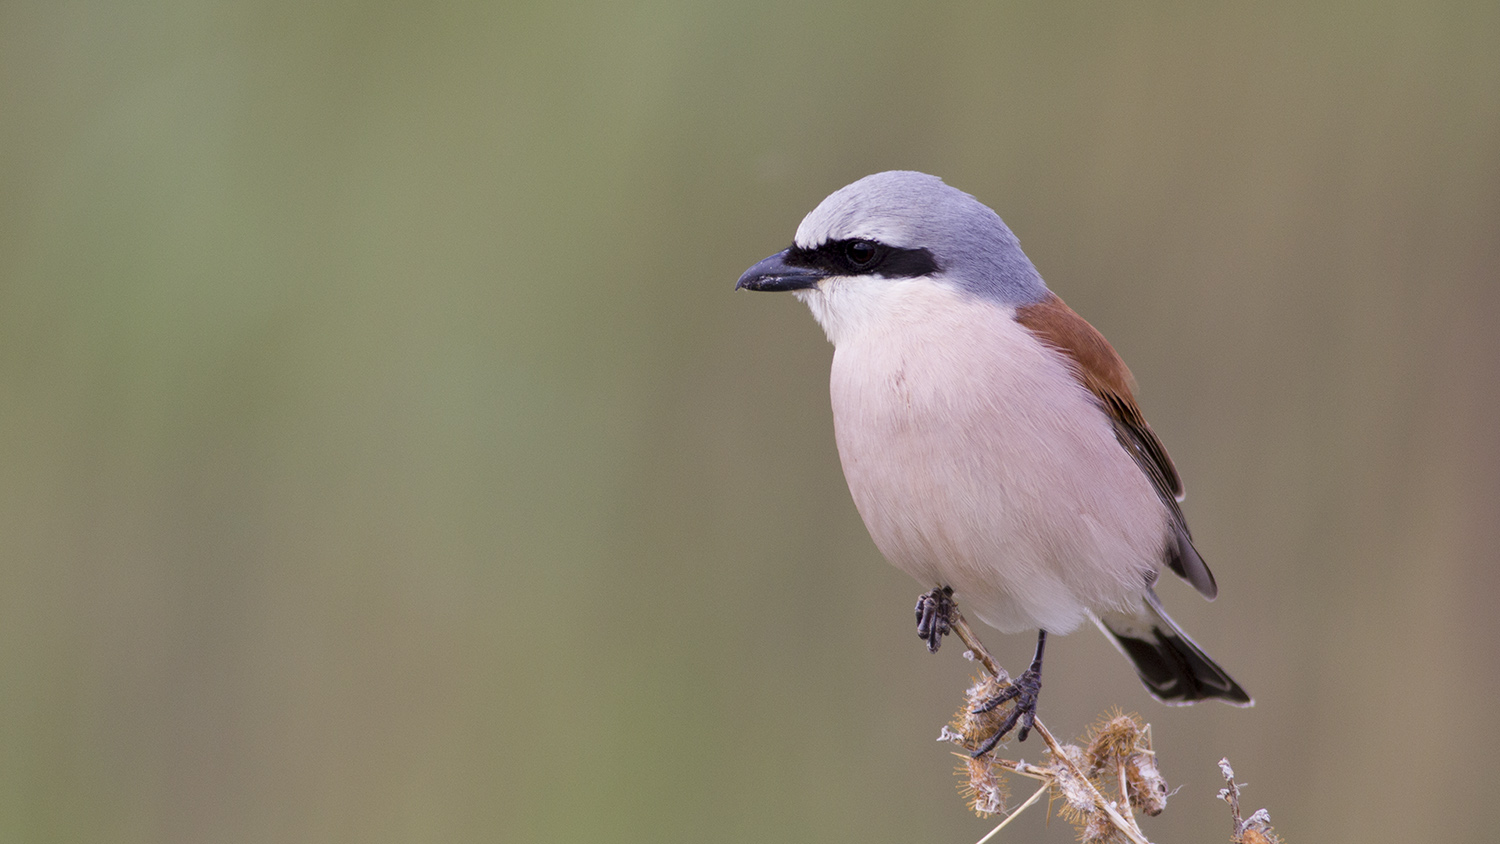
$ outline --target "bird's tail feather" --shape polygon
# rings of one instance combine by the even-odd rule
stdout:
[[[1134,615],[1110,613],[1095,619],[1100,627],[1122,653],[1130,659],[1143,683],[1154,697],[1168,704],[1187,704],[1210,698],[1218,698],[1234,705],[1247,706],[1254,704],[1252,698],[1164,612],[1154,592],[1148,589],[1141,612]]]

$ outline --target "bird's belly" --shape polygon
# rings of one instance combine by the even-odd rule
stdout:
[[[928,586],[952,585],[963,608],[1006,633],[1035,628],[1066,633],[1094,612],[1132,607],[1161,564],[1168,532],[1168,513],[1145,476],[1116,440],[1110,421],[1061,357],[997,309],[908,328],[909,336],[854,338],[836,348],[831,388],[839,452],[854,501],[876,545],[890,561]]]

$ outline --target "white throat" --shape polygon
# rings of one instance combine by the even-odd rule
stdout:
[[[893,326],[934,317],[933,309],[950,300],[953,294],[964,295],[954,286],[940,278],[930,277],[887,279],[878,277],[834,277],[823,280],[816,288],[796,291],[794,295],[806,304],[834,347],[866,333],[886,331]],[[933,296],[940,290],[947,295]]]

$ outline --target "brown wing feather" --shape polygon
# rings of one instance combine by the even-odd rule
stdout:
[[[1017,309],[1017,320],[1048,345],[1067,355],[1074,365],[1081,381],[1097,398],[1114,423],[1117,439],[1148,477],[1172,515],[1177,548],[1169,549],[1168,565],[1206,596],[1211,598],[1218,592],[1211,573],[1193,548],[1179,503],[1183,497],[1183,485],[1170,457],[1143,417],[1133,395],[1134,379],[1124,362],[1099,332],[1055,295],[1050,293],[1043,301]]]

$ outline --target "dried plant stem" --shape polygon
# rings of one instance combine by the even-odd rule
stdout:
[[[995,763],[1012,773],[1027,777],[1037,781],[1050,783],[1052,779],[1051,775],[1023,762],[996,758]],[[955,753],[954,755],[964,759],[970,758],[968,753]]]
[[[993,829],[975,844],[985,844],[995,837],[999,832],[1026,809],[1038,801],[1051,787],[1050,781],[1044,781],[1043,785],[1027,800],[1010,813]]]
[[[973,655],[992,676],[1001,679],[1008,679],[1008,674],[992,657],[955,605],[950,612],[950,625],[952,630],[960,639]]]
[[[1152,844],[1144,836],[1132,819],[1128,822],[1115,807],[1114,801],[1107,800],[1069,757],[1063,751],[1052,735],[1038,719],[1034,723],[1034,729],[1045,741],[1054,758],[1060,761],[1068,767],[1083,785],[1087,787],[1096,802],[1107,814],[1118,829],[1135,844]],[[1122,800],[1126,800],[1122,791]]]
[[[1125,819],[1133,826],[1137,826],[1129,801],[1129,796],[1127,770],[1127,765],[1121,764],[1118,769],[1118,774],[1119,792],[1122,797],[1121,804]]]
[[[1239,802],[1240,792],[1240,784],[1235,781],[1235,776],[1227,758],[1222,758],[1219,763],[1220,770],[1226,781],[1226,787],[1219,792],[1219,797],[1230,804],[1234,831],[1231,844],[1280,844],[1281,840],[1272,827],[1268,811],[1263,808],[1256,811],[1248,818],[1242,818]]]
[[[1113,803],[1103,803],[1103,808],[1117,827],[1135,844],[1152,844],[1138,830],[1133,823],[1127,822],[1120,814]]]
[[[1034,719],[1033,728],[1046,744],[1053,758],[1066,766],[1088,790],[1095,801],[1107,814],[1115,826],[1134,844],[1151,844],[1140,831],[1132,815],[1129,820],[1122,816],[1113,801],[1107,800],[1069,757],[1063,751],[1059,744],[1040,719]],[[1008,674],[989,653],[955,605],[950,614],[950,627],[977,660],[995,679],[1010,679]],[[1034,802],[1035,797],[1007,817],[1006,823],[1028,805]],[[1127,792],[1122,788],[1121,801],[1128,801]]]

